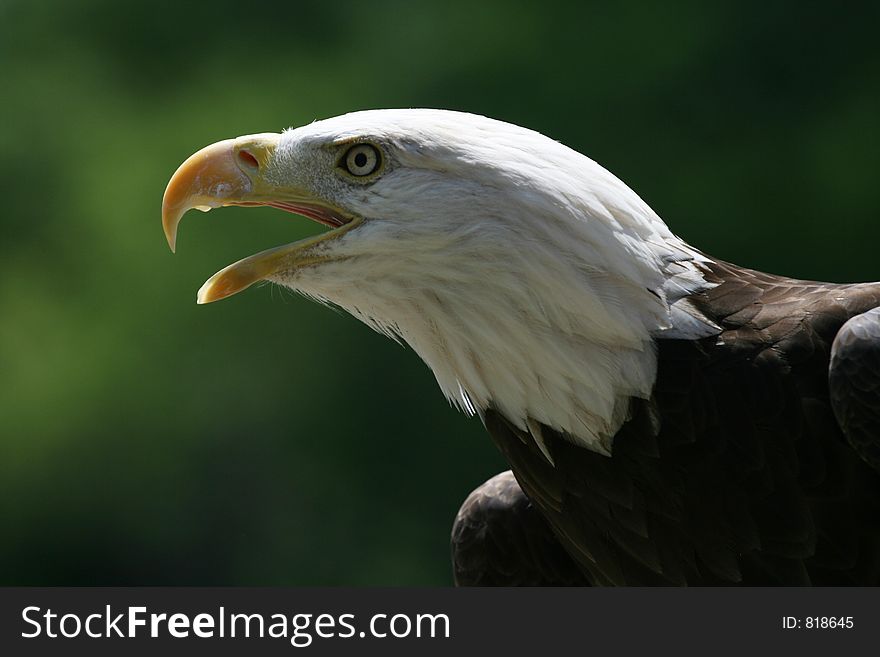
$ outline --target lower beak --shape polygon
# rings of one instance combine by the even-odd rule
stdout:
[[[329,257],[303,255],[311,247],[329,239],[335,239],[358,226],[363,220],[356,217],[339,227],[327,232],[296,242],[266,250],[238,261],[219,271],[206,281],[199,290],[197,296],[197,304],[207,304],[233,295],[260,281],[280,272],[319,264],[334,259]]]

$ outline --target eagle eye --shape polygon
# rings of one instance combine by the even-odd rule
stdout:
[[[343,163],[346,171],[353,176],[358,177],[368,176],[377,170],[381,162],[381,157],[377,148],[370,144],[361,143],[353,146],[344,154]]]

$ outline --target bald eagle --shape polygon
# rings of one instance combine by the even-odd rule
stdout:
[[[880,284],[829,284],[792,279],[745,269],[708,256],[679,238],[637,194],[593,160],[536,132],[482,116],[439,110],[383,110],[352,113],[294,129],[221,141],[190,156],[171,177],[163,201],[163,227],[172,251],[184,212],[231,205],[276,207],[322,222],[330,231],[245,258],[213,275],[198,292],[198,303],[210,303],[267,280],[347,311],[380,333],[409,345],[427,364],[450,403],[480,418],[512,468],[471,493],[456,518],[452,539],[455,581],[459,584],[714,585],[723,584],[877,584],[880,571]]]

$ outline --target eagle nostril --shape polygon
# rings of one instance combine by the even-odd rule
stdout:
[[[242,164],[247,168],[253,170],[259,169],[259,163],[257,159],[253,154],[246,150],[240,150],[238,153],[238,158],[241,164]]]

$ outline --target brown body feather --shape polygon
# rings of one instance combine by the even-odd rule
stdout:
[[[723,329],[719,336],[696,341],[658,340],[659,370],[652,401],[634,400],[632,417],[617,434],[611,459],[577,446],[545,427],[542,435],[556,465],[551,465],[535,444],[497,412],[487,411],[485,425],[511,466],[519,485],[548,524],[535,523],[535,532],[546,532],[542,540],[557,540],[591,583],[603,585],[828,584],[880,584],[880,475],[849,445],[833,415],[828,384],[829,359],[834,338],[847,320],[880,305],[880,284],[834,285],[783,278],[720,263],[710,265],[709,279],[719,285],[691,301]],[[499,562],[509,558],[508,572],[532,559],[511,539],[508,554],[487,568],[504,570]],[[459,563],[461,583],[480,583],[476,568]],[[491,526],[482,527],[483,534],[498,535],[506,526],[496,515]],[[471,524],[487,520],[478,515]]]

